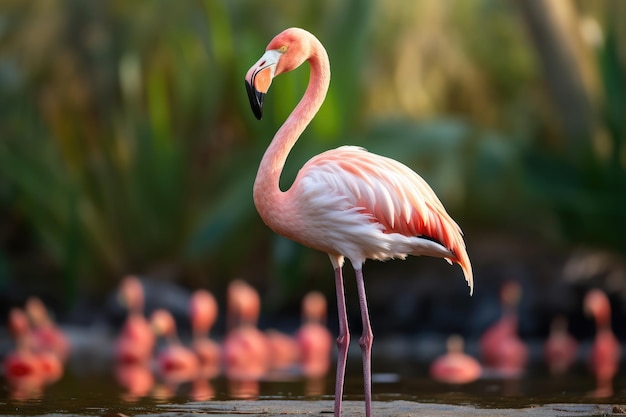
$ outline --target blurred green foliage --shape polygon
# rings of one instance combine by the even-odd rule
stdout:
[[[139,273],[218,289],[238,274],[285,297],[300,292],[320,275],[329,275],[330,266],[317,266],[320,255],[274,236],[259,220],[252,203],[252,184],[262,152],[305,89],[309,74],[305,68],[277,79],[267,97],[264,121],[258,122],[251,116],[242,79],[273,36],[288,26],[301,26],[315,33],[329,50],[333,77],[325,104],[291,155],[281,185],[287,188],[301,165],[314,153],[343,144],[355,144],[406,162],[427,179],[468,234],[470,255],[472,234],[482,230],[529,231],[565,244],[590,243],[626,253],[622,235],[626,228],[626,34],[617,17],[624,8],[619,2],[601,1],[588,10],[568,2],[573,28],[592,22],[603,41],[580,43],[586,53],[576,55],[580,67],[588,68],[594,81],[586,86],[594,130],[585,136],[577,157],[565,151],[569,139],[545,85],[544,71],[515,3],[491,0],[451,1],[366,0],[293,2],[284,0],[256,1],[14,1],[0,3],[0,287],[37,282],[69,303],[85,292],[97,292],[113,287],[124,273]]]

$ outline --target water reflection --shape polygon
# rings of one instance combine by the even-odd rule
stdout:
[[[229,380],[222,374],[213,379],[198,379],[176,385],[167,384],[146,368],[131,366],[116,369],[113,376],[109,372],[78,374],[71,365],[62,379],[44,390],[24,385],[12,391],[8,385],[0,393],[0,407],[19,405],[20,409],[38,414],[56,412],[61,409],[81,415],[90,407],[106,407],[129,414],[123,410],[132,410],[133,414],[144,413],[149,414],[152,408],[161,404],[183,403],[191,401],[289,399],[332,399],[334,387],[334,376],[332,372],[322,378],[308,379],[301,375],[292,375],[284,379],[245,381]],[[614,383],[614,394],[609,397],[598,400],[594,378],[580,364],[565,376],[552,376],[546,367],[530,368],[523,377],[515,379],[482,378],[469,384],[457,385],[436,382],[429,377],[427,364],[384,360],[377,366],[374,377],[375,401],[403,400],[449,404],[469,404],[482,407],[499,408],[526,407],[532,404],[561,403],[588,403],[617,401],[626,395],[626,375],[618,375]],[[358,361],[350,361],[348,365],[348,371],[345,389],[345,400],[362,400],[362,376]]]
[[[141,398],[151,395],[151,393],[155,384],[155,379],[152,372],[148,366],[144,364],[118,364],[115,368],[115,377],[117,382],[123,389],[122,397],[125,401],[134,402]]]

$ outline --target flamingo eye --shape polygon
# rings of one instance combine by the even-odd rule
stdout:
[[[285,53],[287,50],[288,49],[286,45],[281,46],[278,50],[281,53]]]

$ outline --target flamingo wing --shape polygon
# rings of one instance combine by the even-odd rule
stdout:
[[[473,282],[471,267],[460,227],[448,214],[440,201],[426,181],[405,165],[392,159],[371,153],[360,147],[344,146],[316,155],[302,167],[294,184],[302,183],[325,187],[325,194],[340,198],[348,204],[349,209],[364,215],[384,234],[397,234],[408,237],[419,237],[434,241],[445,247],[449,252],[449,256],[444,256],[448,261],[458,263],[462,268],[468,283],[472,288]]]

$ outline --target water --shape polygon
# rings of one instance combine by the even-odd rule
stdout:
[[[160,414],[171,405],[184,405],[196,401],[230,401],[234,402],[248,400],[333,401],[334,377],[332,373],[317,381],[306,380],[296,375],[274,375],[256,383],[235,383],[222,377],[182,384],[177,387],[167,386],[155,379],[146,396],[134,396],[118,384],[110,363],[91,364],[73,363],[61,380],[45,389],[41,394],[16,398],[5,382],[0,393],[0,414],[33,415],[59,414],[84,415],[112,415]],[[540,366],[530,369],[522,378],[511,380],[484,378],[466,385],[454,386],[435,382],[429,378],[425,364],[404,361],[374,360],[373,400],[387,402],[399,400],[426,403],[465,405],[491,409],[525,408],[537,405],[557,403],[581,404],[618,402],[626,397],[626,375],[619,376],[614,382],[614,394],[605,398],[594,398],[595,382],[581,365],[565,377],[552,377]],[[363,386],[359,360],[351,359],[348,366],[344,400],[363,401]]]

